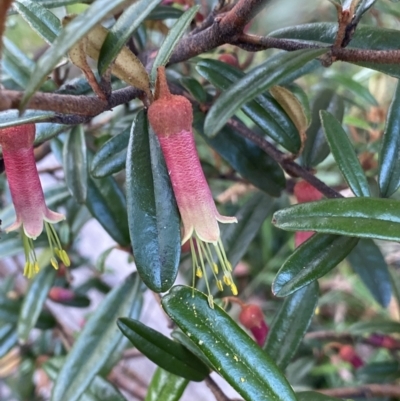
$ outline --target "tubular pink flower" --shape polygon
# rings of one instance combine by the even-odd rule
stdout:
[[[2,149],[7,178],[16,215],[16,220],[11,226],[7,227],[6,232],[12,231],[21,227],[23,238],[26,259],[25,274],[31,277],[38,268],[35,252],[34,252],[32,240],[36,239],[42,232],[45,224],[49,240],[50,246],[63,262],[67,261],[69,266],[69,260],[65,253],[62,249],[56,233],[47,223],[56,223],[65,219],[64,215],[49,210],[46,205],[42,188],[36,166],[33,149],[33,144],[35,137],[35,124],[28,124],[2,129],[0,131],[0,144]],[[54,267],[58,266],[54,257],[51,261]]]
[[[204,175],[196,149],[192,130],[193,114],[191,103],[184,97],[171,94],[167,84],[164,67],[159,67],[158,72],[158,78],[156,86],[156,99],[149,108],[148,113],[150,124],[158,137],[168,170],[183,225],[182,244],[190,241],[195,274],[199,277],[204,276],[208,287],[207,277],[205,273],[204,260],[205,258],[212,268],[219,290],[223,289],[223,282],[230,287],[233,293],[237,295],[237,290],[231,276],[231,266],[225,254],[220,237],[220,232],[218,221],[224,223],[235,223],[238,219],[220,215],[215,205],[211,192]],[[212,249],[209,244],[213,244],[215,253],[223,270],[223,281],[217,278],[218,267],[214,260]],[[209,302],[212,306],[212,297],[209,293]]]

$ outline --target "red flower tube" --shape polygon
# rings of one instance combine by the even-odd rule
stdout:
[[[226,256],[220,237],[220,231],[218,222],[227,223],[235,223],[238,219],[220,215],[216,207],[199,160],[192,131],[193,113],[191,104],[185,97],[170,94],[165,75],[165,69],[161,66],[158,70],[158,78],[156,86],[156,99],[148,109],[148,115],[149,121],[160,142],[161,147],[169,173],[174,193],[180,213],[183,225],[182,245],[189,240],[192,254],[194,272],[197,277],[205,277],[209,293],[209,303],[212,308],[213,302],[205,272],[204,258],[212,268],[219,290],[223,290],[223,283],[230,287],[233,293],[237,295],[237,290],[231,275],[232,268]],[[214,261],[212,249],[209,244],[213,244],[213,248],[223,270],[223,280],[218,279],[218,266]]]
[[[39,269],[33,245],[33,241],[41,234],[45,226],[53,256],[50,261],[54,267],[58,269],[58,264],[54,256],[54,252],[65,265],[69,266],[69,259],[66,253],[62,248],[55,230],[49,223],[56,223],[65,219],[64,215],[52,211],[47,208],[36,165],[33,149],[33,145],[35,137],[35,124],[29,124],[0,129],[0,140],[8,183],[16,214],[16,221],[5,230],[9,232],[21,228],[26,260],[24,274],[31,278]]]

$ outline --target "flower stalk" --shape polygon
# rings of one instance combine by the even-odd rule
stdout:
[[[54,268],[58,269],[58,264],[56,256],[68,267],[70,263],[67,253],[63,250],[57,234],[52,224],[56,223],[65,219],[65,215],[51,211],[47,208],[35,161],[33,147],[35,136],[35,124],[28,124],[2,129],[0,131],[0,139],[7,178],[16,215],[16,221],[4,230],[8,232],[20,229],[22,238],[26,263],[25,262],[24,275],[31,279],[39,270],[39,266],[33,242],[42,232],[45,227],[53,257],[50,261]]]
[[[237,223],[237,218],[220,215],[216,207],[209,187],[203,172],[197,152],[192,130],[193,114],[191,103],[184,97],[171,94],[167,84],[164,67],[159,67],[156,85],[155,101],[151,104],[148,110],[149,121],[159,140],[170,177],[174,193],[180,213],[183,225],[182,244],[189,241],[192,255],[194,277],[204,278],[207,286],[209,304],[213,308],[213,301],[206,271],[206,263],[210,266],[219,290],[223,290],[224,285],[229,286],[233,294],[237,295],[237,289],[232,278],[232,267],[228,260],[221,240],[218,222],[225,223]],[[219,266],[222,270],[222,279],[219,274]]]

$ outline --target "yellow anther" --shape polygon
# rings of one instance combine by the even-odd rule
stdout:
[[[196,275],[198,278],[202,278],[203,277],[203,273],[200,267],[197,267],[196,270]]]
[[[216,283],[217,283],[217,287],[219,291],[223,291],[223,284],[221,280],[217,280]]]
[[[62,250],[60,254],[60,258],[62,262],[63,262],[66,267],[69,267],[70,265],[70,260],[68,255],[66,251],[64,250]]]
[[[57,261],[53,256],[50,260],[50,262],[54,269],[58,270],[59,266]]]
[[[33,269],[34,267],[34,272],[37,273],[38,273],[40,269],[39,266],[38,262],[36,261],[34,264]]]
[[[208,302],[211,309],[214,309],[214,306],[213,297],[210,293],[208,296]]]
[[[228,276],[224,275],[223,278],[224,283],[228,286],[231,286],[232,284],[231,280]]]
[[[213,269],[215,274],[218,274],[219,271],[218,266],[215,262],[213,265]]]
[[[234,296],[238,295],[238,291],[236,286],[233,282],[230,287],[231,290]]]

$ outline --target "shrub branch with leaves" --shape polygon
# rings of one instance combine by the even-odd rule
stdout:
[[[386,400],[400,400],[399,334],[400,292],[399,252],[400,230],[400,85],[400,4],[389,0],[346,0],[303,2],[259,0],[17,0],[0,2],[1,67],[0,112],[0,143],[2,147],[0,217],[5,228],[0,240],[0,399],[72,401],[83,400],[204,400],[206,385],[217,401],[332,401],[345,398]],[[81,242],[82,227],[94,218],[115,244],[91,262]],[[143,305],[146,291],[156,295],[150,305],[165,321],[152,321]],[[157,366],[150,381],[140,378],[143,363],[143,355]],[[115,249],[126,258],[127,277],[121,277],[118,264],[110,255]],[[37,174],[50,174],[56,183],[43,191]],[[59,165],[41,168],[34,165],[51,154]],[[73,308],[80,320],[80,329],[62,316]],[[202,395],[197,399],[189,383],[195,381]],[[216,374],[224,379],[223,385],[214,381]],[[168,336],[153,328],[159,323]]]

